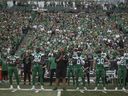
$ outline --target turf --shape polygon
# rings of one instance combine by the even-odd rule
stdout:
[[[49,86],[49,83],[44,83],[44,88],[47,89],[53,89],[55,87],[55,83],[54,82],[52,86]],[[0,83],[0,88],[9,88],[9,83]],[[31,85],[24,85],[21,83],[20,82],[20,87],[23,88],[24,88],[27,89],[25,88],[29,89],[33,86]],[[86,84],[86,87],[89,89],[94,89],[95,88],[95,84],[89,84],[91,85]],[[116,86],[112,84],[109,84],[105,86],[107,87],[105,88],[110,89],[114,89]],[[76,87],[72,85],[68,86],[67,84],[66,87],[68,89],[75,89]],[[103,89],[103,86],[101,85],[100,84],[98,88],[100,89]],[[40,85],[38,84],[37,83],[36,88],[40,88]],[[13,86],[14,84],[14,87],[16,87],[16,83],[14,82]],[[59,88],[62,88],[61,83]],[[127,84],[126,89],[128,89],[128,85]],[[82,86],[79,88],[84,88]],[[121,88],[120,86],[119,89]]]
[[[38,93],[36,93],[33,91],[20,91],[12,92],[8,90],[9,91],[0,91],[0,96],[57,96],[57,92],[56,91],[50,92],[44,92],[42,91]]]
[[[101,92],[87,92],[83,93],[79,92],[75,91],[77,92],[67,92],[65,91],[61,93],[61,96],[128,96],[128,93],[122,92],[109,92],[105,93]]]
[[[106,94],[100,91],[96,92],[90,91],[92,92],[88,91],[85,91],[85,93],[81,93],[80,91],[62,91],[61,94],[61,96],[128,96],[128,93],[122,92],[108,92],[107,90]],[[11,92],[11,90],[6,90],[8,91],[0,91],[0,96],[57,96],[57,91],[51,91],[45,92],[47,91],[42,91],[38,93],[36,93],[33,91],[21,91]],[[55,85],[54,83],[53,86],[49,86],[49,83],[45,83],[44,86],[44,88],[48,89],[52,89],[56,86]],[[9,88],[9,83],[0,83],[0,88]],[[31,85],[23,85],[21,82],[20,86],[21,88],[25,89],[29,89],[33,86]],[[116,87],[112,84],[108,84],[107,86],[106,84],[107,89],[111,89],[110,90],[115,88]],[[89,89],[93,89],[95,88],[95,84],[89,84],[91,85],[87,85],[85,86]],[[69,87],[67,84],[66,88],[69,89],[74,89],[77,88],[71,85]],[[102,89],[103,89],[102,85],[101,85],[97,88]],[[37,83],[36,88],[40,88],[40,84],[39,86]],[[16,89],[16,85],[14,81],[14,86]],[[61,88],[62,88],[62,86],[58,87]],[[83,87],[80,88],[83,89]],[[128,85],[127,88],[128,90]]]

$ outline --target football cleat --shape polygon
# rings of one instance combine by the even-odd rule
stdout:
[[[122,90],[125,91],[127,90],[123,87]]]
[[[44,88],[45,87],[41,86],[41,90],[44,90]]]
[[[35,86],[32,86],[31,90],[35,90]]]
[[[21,89],[19,85],[17,85],[17,89],[20,90]]]
[[[119,89],[116,87],[115,90],[116,91]]]
[[[103,88],[105,92],[107,90],[105,86],[104,88]]]
[[[94,90],[95,90],[96,92],[97,88],[96,86]]]
[[[12,90],[13,89],[13,85],[10,85],[10,88],[8,89]]]
[[[87,87],[84,87],[84,90],[87,90]]]
[[[77,87],[76,90],[79,90],[79,87]]]

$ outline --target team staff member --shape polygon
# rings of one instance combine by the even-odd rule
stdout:
[[[87,81],[89,85],[90,83],[90,73],[91,61],[92,59],[88,54],[86,60],[85,58],[84,70],[87,77]]]
[[[57,64],[56,75],[56,87],[52,90],[57,90],[58,84],[59,86],[59,80],[62,79],[63,83],[63,90],[66,90],[65,86],[66,82],[66,78],[67,68],[68,62],[68,58],[65,52],[64,53],[64,49],[61,49],[56,59]]]
[[[26,51],[23,59],[23,63],[24,67],[23,66],[24,72],[24,85],[26,85],[26,80],[28,77],[29,85],[31,85],[31,68],[32,60],[31,55],[27,52]]]
[[[56,59],[54,53],[50,53],[49,55],[48,62],[48,67],[50,71],[50,86],[52,86],[53,78],[55,72],[56,74],[56,68],[57,64],[56,63]]]

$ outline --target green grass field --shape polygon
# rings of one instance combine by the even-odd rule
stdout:
[[[57,92],[56,91],[50,92],[42,92],[36,93],[32,91],[20,91],[12,92],[8,90],[9,91],[0,91],[0,96],[57,96]]]
[[[78,91],[75,92],[63,91],[61,92],[61,96],[128,96],[128,93],[122,92],[105,92],[107,93],[99,92],[88,92],[82,93]],[[12,92],[8,90],[9,91],[0,91],[0,96],[58,96],[57,93],[57,91],[47,92],[42,91],[38,93],[36,93],[33,91],[20,91]]]
[[[83,93],[77,92],[62,92],[61,96],[128,96],[128,93],[120,92],[109,92],[105,93],[101,92],[87,92]]]
[[[107,92],[97,91],[98,92],[92,91],[86,91],[83,93],[79,91],[76,90],[75,92],[75,88],[76,87],[70,86],[66,86],[68,90],[69,89],[73,89],[74,91],[68,91],[70,90],[66,91],[61,91],[61,95],[58,95],[58,92],[60,91],[51,91],[53,90],[49,91],[41,91],[37,93],[34,91],[29,90],[25,91],[18,90],[14,92],[11,91],[13,90],[1,90],[3,88],[7,88],[5,89],[9,88],[9,84],[7,83],[3,84],[2,82],[0,85],[0,95],[1,96],[128,96],[128,89],[127,92],[119,91],[113,92],[105,91]],[[30,89],[31,87],[31,85],[25,85],[21,84],[21,88],[24,89]],[[54,84],[53,86],[49,86],[48,82],[47,84],[46,82],[44,88],[46,89],[50,89],[54,88]],[[90,90],[94,89],[95,85],[93,84],[89,85],[87,85],[87,88]],[[107,89],[111,89],[110,90],[115,88],[112,84],[108,84],[110,85],[107,85]],[[36,88],[40,88],[40,86],[38,85],[36,85]],[[102,89],[102,86],[99,86],[99,89]],[[16,88],[16,86],[14,83],[14,87]],[[58,87],[61,88],[62,88],[62,86]]]

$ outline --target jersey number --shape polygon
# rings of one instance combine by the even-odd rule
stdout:
[[[97,59],[97,64],[104,64],[104,59],[102,57],[101,59]]]

